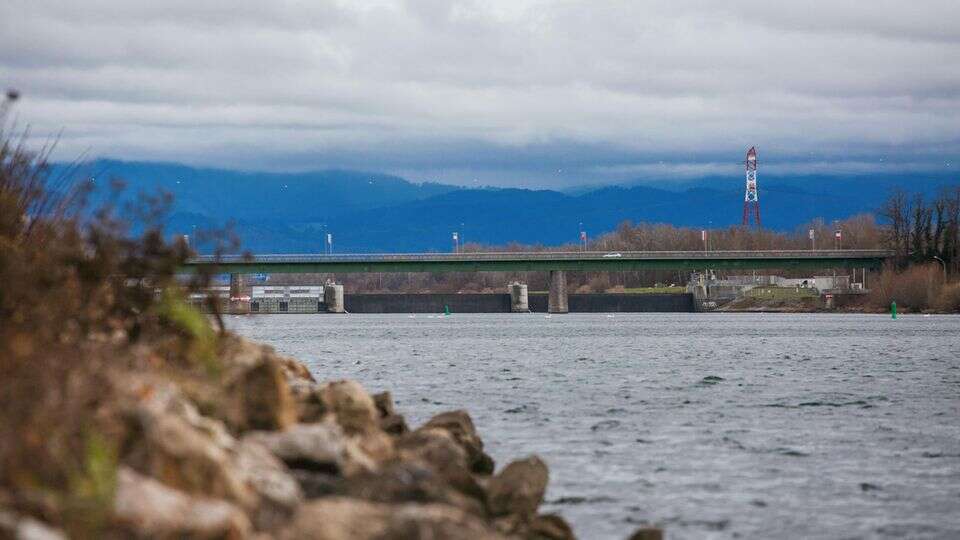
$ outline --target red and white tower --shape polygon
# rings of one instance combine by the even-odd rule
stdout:
[[[746,185],[743,212],[742,225],[745,227],[749,225],[751,212],[753,214],[756,227],[759,229],[761,225],[759,201],[757,185],[757,153],[755,147],[751,147],[747,152],[745,163],[746,169]]]

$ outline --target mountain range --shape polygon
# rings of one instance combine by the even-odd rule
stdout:
[[[544,244],[576,243],[580,224],[592,236],[612,230],[624,220],[698,227],[723,227],[741,223],[744,180],[737,177],[707,177],[682,183],[640,183],[565,191],[492,188],[470,188],[434,183],[417,183],[387,174],[337,170],[297,173],[246,172],[163,163],[98,160],[86,163],[71,173],[78,179],[93,179],[93,205],[109,200],[111,179],[122,179],[126,186],[118,201],[129,201],[141,193],[169,192],[174,201],[165,223],[170,233],[187,234],[232,223],[244,249],[260,253],[323,252],[326,232],[333,235],[335,253],[450,251],[452,231],[460,232],[461,242]],[[957,179],[948,173],[829,176],[825,175],[759,177],[762,225],[775,230],[792,230],[817,217],[829,221],[876,210],[894,188],[931,195],[944,186],[960,184]]]

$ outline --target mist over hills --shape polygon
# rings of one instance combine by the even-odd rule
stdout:
[[[417,183],[386,174],[336,170],[301,173],[266,173],[190,167],[177,164],[98,160],[82,166],[78,176],[95,179],[94,204],[107,199],[109,178],[121,178],[127,185],[123,198],[164,190],[174,195],[174,206],[166,224],[171,233],[186,234],[232,222],[244,248],[259,253],[322,252],[325,232],[333,233],[335,252],[387,252],[450,251],[452,231],[459,231],[464,241],[491,244],[521,243],[553,245],[576,242],[579,222],[592,237],[615,228],[621,221],[670,223],[678,226],[721,227],[740,223],[742,206],[742,179],[737,177],[707,177],[678,186],[646,185],[610,186],[568,193],[550,190],[470,188],[434,183]],[[862,212],[874,212],[894,188],[933,194],[945,185],[958,185],[958,180],[945,173],[839,176],[813,175],[760,177],[760,200],[764,227],[789,231],[817,217],[831,221]]]

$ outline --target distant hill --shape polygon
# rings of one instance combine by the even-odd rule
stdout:
[[[105,188],[98,191],[100,198],[104,198],[111,178],[121,178],[127,185],[127,195],[163,190],[175,196],[177,212],[202,216],[216,220],[233,219],[249,221],[322,222],[344,214],[421,199],[452,191],[457,187],[433,183],[416,184],[395,176],[357,171],[332,170],[302,173],[280,173],[246,172],[207,168],[195,168],[177,164],[107,160],[97,160],[83,166],[80,171],[84,176],[92,176]]]
[[[176,202],[167,224],[171,232],[187,234],[233,221],[244,247],[255,252],[322,252],[324,233],[332,232],[336,252],[382,252],[449,251],[452,231],[459,231],[465,241],[492,244],[520,243],[554,245],[576,241],[580,221],[591,236],[614,229],[621,221],[670,223],[681,226],[721,227],[740,223],[742,205],[742,179],[711,177],[678,185],[665,184],[672,189],[640,184],[567,192],[520,189],[470,189],[434,183],[417,184],[395,176],[354,171],[324,171],[292,174],[245,172],[216,169],[200,169],[174,164],[97,160],[81,170],[103,187],[111,177],[123,178],[128,187],[126,197],[162,189],[173,194]],[[958,185],[957,180],[946,174],[918,175],[830,176],[822,175],[763,177],[759,183],[763,226],[778,230],[790,230],[819,216],[827,221],[876,210],[894,187],[931,194],[944,185]],[[103,200],[107,190],[101,189],[96,199]]]

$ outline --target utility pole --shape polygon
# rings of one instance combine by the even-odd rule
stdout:
[[[816,232],[815,229],[811,228],[808,233],[809,238],[811,242],[811,250],[815,252],[815,236]]]

